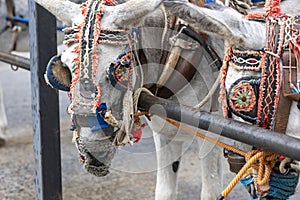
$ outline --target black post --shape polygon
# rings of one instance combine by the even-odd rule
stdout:
[[[36,187],[36,199],[55,200],[62,199],[61,172],[60,132],[59,121],[59,109],[58,92],[46,85],[43,77],[47,63],[53,55],[57,54],[56,31],[56,18],[33,0],[29,0],[29,7],[30,21],[29,25],[30,37],[30,57],[31,71],[32,103],[33,137],[35,168],[35,173],[36,177],[35,181]]]
[[[204,130],[207,130],[213,133],[222,135],[223,136],[235,140],[273,152],[284,155],[297,160],[300,160],[300,139],[294,138],[293,137],[275,132],[252,125],[224,118],[222,116],[216,115],[190,107],[182,105],[173,101],[152,96],[151,95],[142,93],[139,102],[139,108],[148,111],[152,114],[162,115],[170,118]]]

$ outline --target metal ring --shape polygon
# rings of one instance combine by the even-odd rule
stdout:
[[[11,69],[14,71],[18,71],[19,67],[17,66],[11,65]]]

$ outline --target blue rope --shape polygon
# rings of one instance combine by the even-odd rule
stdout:
[[[298,176],[292,173],[287,174],[285,175],[278,173],[272,172],[269,181],[270,189],[266,198],[263,198],[263,200],[271,199],[282,200],[288,200],[290,196],[294,194],[298,181]],[[250,175],[239,181],[246,187],[250,187],[254,185],[253,179],[254,178]],[[251,194],[250,200],[257,200],[256,195]]]
[[[289,196],[293,195],[295,191],[295,186],[297,185],[298,181],[298,176],[295,175],[290,173],[286,175],[274,173],[271,173],[270,180],[270,188],[268,196],[273,197],[279,200],[285,200],[289,198]]]
[[[17,16],[13,16],[13,20],[16,21],[21,22],[27,25],[29,24],[29,20],[28,19]],[[61,31],[65,28],[67,27],[64,26],[58,26],[57,29],[59,31]],[[4,17],[6,18],[4,19],[9,20],[9,17],[7,16]]]

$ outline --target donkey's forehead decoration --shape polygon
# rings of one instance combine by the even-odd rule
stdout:
[[[101,45],[105,44],[112,45],[124,45],[128,44],[127,31],[125,30],[110,30],[106,28],[101,28],[101,18],[104,13],[104,5],[116,5],[116,2],[111,0],[91,0],[81,5],[82,12],[84,19],[82,23],[76,26],[74,26],[65,30],[66,35],[64,43],[69,46],[76,43],[75,52],[77,56],[74,60],[72,68],[73,78],[71,87],[72,103],[71,108],[74,113],[80,112],[89,113],[94,112],[99,103],[101,96],[101,88],[99,82],[96,78],[99,64],[99,56],[101,52]]]

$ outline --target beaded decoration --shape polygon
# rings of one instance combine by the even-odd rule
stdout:
[[[223,108],[224,116],[228,118],[228,111],[232,112],[243,118],[243,119],[252,123],[257,122],[259,126],[270,129],[273,128],[273,123],[274,123],[279,99],[280,85],[280,64],[279,62],[284,42],[285,31],[285,27],[287,16],[282,16],[279,18],[268,17],[267,22],[267,44],[264,51],[255,51],[251,50],[247,51],[243,51],[232,47],[227,51],[221,71],[222,77],[220,100],[226,98],[227,102],[223,100]],[[237,109],[236,104],[232,104],[232,94],[227,94],[225,84],[226,77],[228,66],[231,66],[239,70],[244,70],[261,71],[262,79],[259,88],[259,95],[257,109],[257,117],[244,115],[248,112],[248,108],[241,112],[242,108]],[[234,87],[232,85],[231,91]]]
[[[101,87],[96,79],[96,75],[98,68],[98,63],[101,44],[120,45],[128,44],[127,30],[109,30],[101,27],[101,19],[104,12],[104,5],[115,5],[118,3],[113,0],[90,0],[80,6],[84,20],[81,24],[65,29],[65,39],[64,44],[69,46],[75,44],[75,52],[78,56],[73,61],[74,65],[72,70],[73,78],[70,92],[72,99],[72,103],[70,107],[75,113],[80,111],[86,113],[94,113],[101,97]]]
[[[292,17],[282,14],[280,8],[280,0],[267,0],[265,6],[265,14],[254,14],[246,16],[245,18],[254,20],[261,19],[266,22],[267,35],[266,48],[262,51],[243,51],[230,47],[226,53],[221,71],[222,75],[221,84],[220,99],[223,104],[224,117],[228,117],[230,112],[240,117],[246,121],[256,124],[263,128],[269,129],[273,129],[276,123],[275,119],[278,111],[279,99],[281,90],[282,68],[280,61],[284,48],[288,48],[290,53],[289,65],[291,71],[292,65],[291,56],[292,51],[296,57],[297,79],[300,89],[300,64],[299,66],[300,50],[300,16]],[[242,182],[249,190],[252,199],[288,199],[295,191],[297,185],[299,174],[290,171],[285,174],[280,174],[283,172],[276,172],[276,167],[270,167],[270,178],[265,179],[265,182],[261,182],[258,178],[261,173],[257,173],[256,166],[252,166],[251,172],[246,173]],[[227,92],[225,83],[228,68],[232,67],[238,70],[252,70],[259,71],[261,75],[260,79],[257,78],[243,77],[236,81]],[[272,162],[281,162],[277,155],[269,161]],[[291,72],[290,73],[289,84],[292,84]],[[247,64],[255,63],[249,67]],[[292,89],[296,90],[295,85]],[[253,56],[254,60],[250,60]]]
[[[285,38],[284,47],[288,47],[288,44],[291,40],[295,45],[300,42],[296,40],[300,40],[300,16],[296,16],[294,17],[290,16],[286,21],[285,34]]]
[[[229,62],[230,66],[231,66],[239,70],[247,70],[260,71],[261,69],[261,63],[260,61],[263,55],[263,51],[244,51],[237,49],[233,49],[232,54],[232,56]]]
[[[107,69],[108,77],[108,78],[113,86],[117,89],[124,91],[126,91],[132,84],[132,78],[133,70],[131,59],[131,53],[129,52],[119,55],[118,57],[114,63],[111,63],[110,67]]]
[[[263,57],[262,78],[260,89],[258,109],[258,125],[264,128],[272,129],[274,125],[275,117],[278,105],[279,100],[280,86],[281,82],[280,57],[282,52],[284,39],[284,33],[286,17],[282,17],[278,18],[269,17],[267,20],[267,40],[266,44],[265,53]]]
[[[236,81],[230,89],[227,95],[228,106],[230,111],[245,120],[254,124],[257,122],[257,109],[258,91],[260,83],[260,79],[253,77],[243,77],[243,78]]]
[[[71,88],[72,102],[71,106],[74,112],[76,108],[85,109],[87,113],[95,110],[95,106],[101,96],[101,90],[100,86],[95,78],[98,62],[98,55],[99,51],[96,47],[100,32],[99,25],[100,27],[100,21],[103,11],[102,1],[91,0],[81,5],[82,13],[84,16],[84,22],[73,29],[77,29],[79,33],[74,33],[77,37],[79,42],[75,49],[78,56],[74,61],[75,66],[73,76],[72,84]]]

